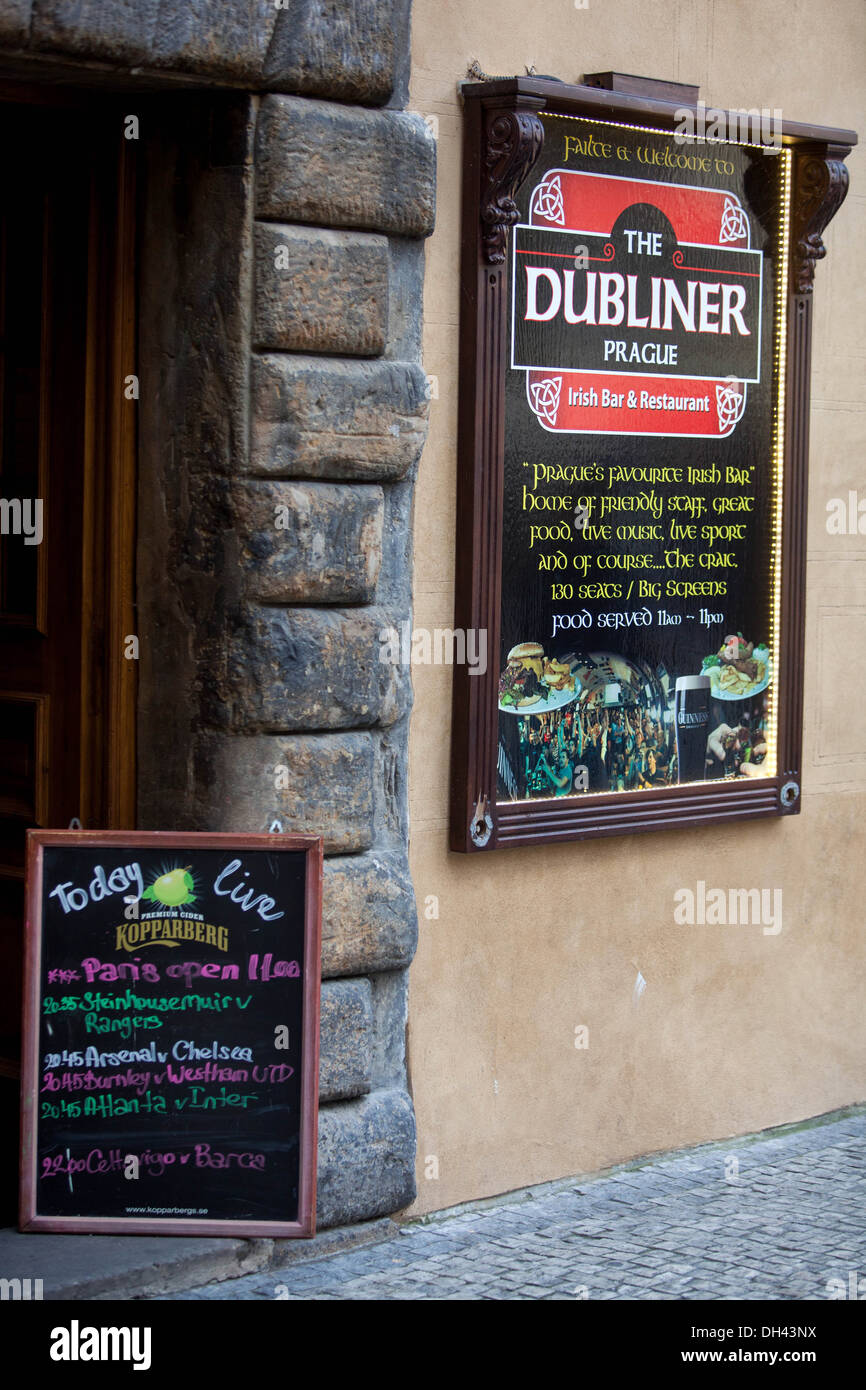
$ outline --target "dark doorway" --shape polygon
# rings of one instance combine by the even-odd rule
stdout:
[[[75,816],[87,828],[133,827],[135,774],[134,704],[136,660],[127,639],[135,633],[133,584],[135,539],[135,196],[132,143],[125,138],[123,113],[113,104],[90,105],[70,97],[50,107],[0,94],[0,133],[5,163],[0,215],[0,730],[0,1122],[5,1136],[17,1131],[25,828],[29,826],[65,828]],[[4,1142],[0,1186],[0,1222],[14,1220],[18,1147]]]

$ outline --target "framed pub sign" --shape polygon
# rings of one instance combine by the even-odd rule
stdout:
[[[737,113],[718,112],[710,129],[696,91],[654,82],[602,74],[579,87],[539,78],[498,79],[463,85],[465,113],[456,629],[487,633],[488,669],[455,668],[450,847],[466,852],[723,820],[789,814],[799,811],[812,281],[823,229],[844,198],[853,133],[787,123],[754,129]]]

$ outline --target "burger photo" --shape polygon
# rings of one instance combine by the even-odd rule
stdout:
[[[525,642],[513,647],[508,653],[507,664],[499,679],[499,703],[504,706],[526,707],[546,699],[548,695],[548,688],[542,681],[544,658],[544,649],[539,643]]]

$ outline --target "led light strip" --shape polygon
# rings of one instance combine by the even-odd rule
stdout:
[[[712,146],[735,145],[777,153],[781,153],[780,147],[775,145],[765,145],[759,142],[730,139],[720,139],[683,132],[608,120],[596,117],[580,116],[548,111],[539,112],[541,120],[566,120],[582,122],[587,124],[608,126],[613,128],[640,131],[671,139],[687,140]]]
[[[772,767],[771,776],[778,774],[778,699],[781,575],[784,465],[785,383],[787,339],[787,297],[791,179],[792,160],[790,150],[781,151],[781,203],[778,229],[779,243],[776,260],[774,368],[777,380],[774,396],[773,461],[773,529],[771,547],[772,586],[771,627],[770,643],[773,665],[773,678],[767,735],[768,747],[767,759]]]

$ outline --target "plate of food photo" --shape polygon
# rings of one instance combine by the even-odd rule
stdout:
[[[747,699],[763,691],[769,685],[772,675],[772,666],[769,649],[765,644],[755,644],[745,641],[742,634],[727,636],[717,653],[704,658],[702,665],[702,673],[710,678],[712,698],[723,700],[736,700]]]
[[[576,700],[580,687],[580,681],[571,663],[545,657],[543,645],[533,642],[525,642],[513,647],[508,654],[506,666],[499,678],[499,710],[511,713],[548,712],[562,707]]]

